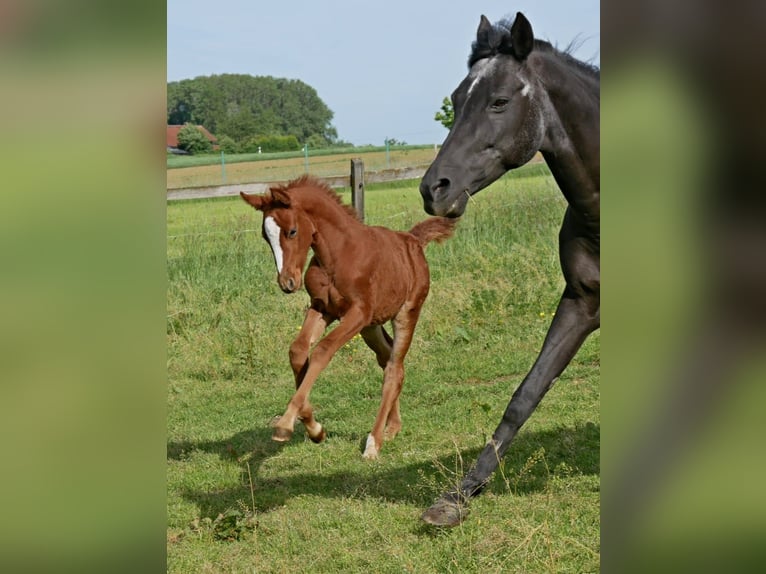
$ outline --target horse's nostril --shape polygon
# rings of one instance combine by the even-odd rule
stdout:
[[[440,178],[431,188],[432,193],[435,197],[435,195],[449,188],[450,184],[450,180],[445,178]]]
[[[295,283],[293,279],[291,277],[287,282],[287,287],[290,291],[294,290],[295,286]]]

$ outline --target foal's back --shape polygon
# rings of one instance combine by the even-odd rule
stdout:
[[[361,305],[370,317],[370,324],[382,324],[393,318],[404,305],[420,307],[428,294],[430,283],[429,270],[421,243],[410,233],[391,230],[386,227],[360,225],[345,231],[346,242],[341,264],[336,265],[334,270],[325,269],[330,283],[347,304]],[[311,294],[311,283],[307,278],[306,286]]]
[[[429,269],[422,244],[413,235],[407,232],[394,231],[383,227],[368,227],[370,237],[375,241],[377,247],[374,251],[376,260],[370,272],[370,299],[374,307],[374,323],[384,322],[390,319],[406,304],[419,308],[428,294],[430,285]]]

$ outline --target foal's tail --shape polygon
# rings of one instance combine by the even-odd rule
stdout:
[[[452,236],[458,220],[453,218],[439,217],[430,217],[414,226],[409,232],[417,238],[421,246],[425,247],[429,242],[433,241],[440,242]]]

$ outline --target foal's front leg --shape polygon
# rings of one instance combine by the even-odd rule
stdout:
[[[309,351],[314,344],[323,334],[327,326],[332,319],[314,308],[309,308],[307,312],[300,332],[290,347],[289,356],[292,369],[294,374],[296,389],[300,387],[307,371],[309,360]],[[311,440],[317,443],[321,442],[326,438],[326,434],[321,424],[316,421],[313,416],[313,408],[307,400],[299,413],[299,418],[303,423]],[[276,441],[288,441],[291,435],[285,435],[276,427],[272,437]]]
[[[313,385],[321,371],[325,368],[336,351],[358,334],[369,321],[369,317],[360,309],[352,308],[341,320],[339,325],[318,343],[311,353],[305,368],[301,368],[298,372],[303,374],[296,392],[291,399],[284,414],[275,425],[272,439],[282,442],[289,440],[293,433],[296,420],[304,414],[307,408],[311,409],[308,399],[309,394]],[[295,375],[297,381],[299,375]]]

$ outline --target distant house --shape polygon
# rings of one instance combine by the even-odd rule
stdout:
[[[183,154],[188,153],[178,148],[178,132],[185,126],[181,125],[167,125],[166,140],[167,151],[173,153],[178,153]],[[213,144],[213,149],[218,149],[217,138],[210,133],[207,129],[200,125],[196,125],[197,129]]]

